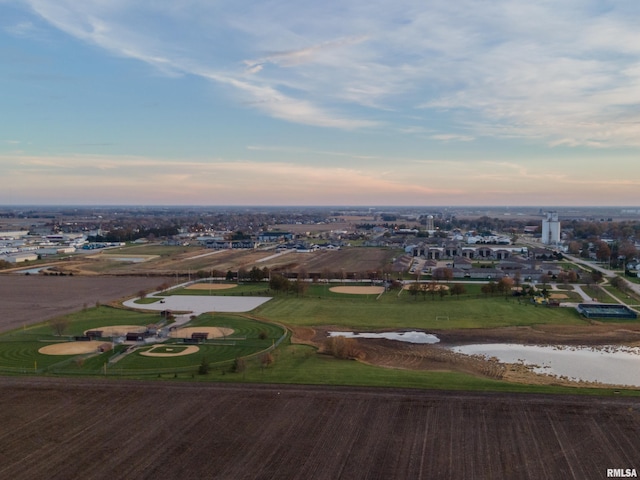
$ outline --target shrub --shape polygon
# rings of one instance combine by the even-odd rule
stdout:
[[[210,369],[209,363],[206,358],[207,357],[202,357],[202,360],[200,365],[198,368],[198,374],[203,375],[204,375],[208,374]]]
[[[325,340],[324,348],[325,352],[339,359],[356,359],[361,357],[363,353],[360,349],[357,340],[353,338],[348,338],[341,336],[333,336],[335,337],[330,337]]]

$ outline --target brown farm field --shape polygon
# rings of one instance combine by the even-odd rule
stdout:
[[[360,248],[356,247],[352,248],[347,247],[340,250],[328,251],[322,251],[311,254],[298,254],[298,266],[303,268],[309,273],[321,274],[325,271],[331,272],[337,274],[343,271],[347,274],[360,273],[365,274],[366,272],[375,271],[382,272],[384,268],[390,264],[392,258],[399,256],[399,252],[390,249],[378,248]]]
[[[23,275],[8,274],[0,276],[0,297],[4,315],[0,316],[0,332],[48,320],[57,316],[77,311],[86,306],[94,306],[97,301],[104,304],[123,298],[134,296],[142,289],[154,289],[164,282],[176,280],[171,278],[151,277],[66,276]]]
[[[192,479],[201,478],[240,479],[460,479],[464,478],[549,479],[606,479],[606,468],[640,468],[640,443],[636,440],[640,422],[640,406],[636,400],[527,395],[373,389],[227,385],[169,382],[146,382],[52,379],[0,378],[0,421],[3,427],[0,434],[0,477],[17,480],[82,478],[89,479],[132,478]]]
[[[318,251],[310,253],[297,253],[293,251],[279,253],[274,250],[215,250],[191,247],[163,247],[145,246],[123,248],[119,256],[154,255],[156,257],[143,262],[131,262],[115,261],[119,254],[98,254],[86,257],[78,257],[71,261],[57,263],[57,268],[68,273],[91,275],[174,275],[178,273],[185,275],[199,271],[225,273],[229,270],[235,272],[241,268],[249,270],[254,266],[260,268],[266,267],[275,271],[297,272],[301,268],[312,274],[321,275],[325,272],[330,272],[337,277],[343,270],[347,275],[357,273],[364,276],[369,272],[376,271],[381,272],[391,264],[391,259],[400,256],[401,252],[383,248],[368,247],[366,248],[356,247],[333,251]]]

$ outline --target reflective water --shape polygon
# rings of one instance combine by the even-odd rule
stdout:
[[[452,347],[455,352],[471,355],[482,355],[488,358],[495,357],[502,363],[523,363],[532,367],[533,372],[567,377],[573,380],[589,381],[615,385],[640,386],[640,348],[636,347],[606,346],[595,347],[577,346],[544,346],[509,344],[478,344]]]
[[[143,257],[122,257],[110,256],[104,256],[110,260],[123,262],[140,263],[144,262],[149,260],[149,258]]]
[[[33,268],[22,270],[15,271],[12,273],[19,274],[37,274],[42,270],[49,267],[36,267],[38,268]]]
[[[430,344],[437,343],[440,341],[438,337],[434,335],[419,331],[408,331],[404,332],[382,332],[378,333],[366,332],[329,332],[329,336],[343,336],[349,338],[380,338],[418,344]]]

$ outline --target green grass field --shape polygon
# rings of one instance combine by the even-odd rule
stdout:
[[[324,355],[318,355],[312,347],[301,345],[286,345],[276,351],[273,365],[263,368],[258,359],[248,360],[246,370],[241,373],[232,373],[227,369],[215,368],[206,376],[195,375],[191,377],[203,381],[299,384],[361,386],[373,386],[391,388],[409,388],[534,393],[600,395],[625,395],[636,396],[640,395],[640,390],[628,390],[584,388],[579,389],[559,386],[518,384],[476,377],[464,373],[402,370],[376,367],[355,361],[340,360]],[[189,378],[188,374],[176,378]]]
[[[98,374],[105,372],[105,362],[127,348],[123,345],[117,345],[114,352],[74,355],[47,355],[39,353],[40,348],[48,344],[72,341],[74,335],[82,335],[86,330],[113,325],[138,325],[143,326],[162,320],[157,314],[142,313],[102,306],[98,308],[89,309],[66,316],[67,326],[63,335],[56,335],[50,324],[46,323],[10,332],[0,337],[0,372],[15,373]],[[196,354],[172,357],[145,357],[140,352],[151,349],[152,345],[143,347],[106,368],[107,372],[125,375],[136,374],[149,374],[169,370],[181,371],[196,369],[204,357],[212,364],[229,362],[239,357],[249,357],[272,347],[287,333],[283,327],[238,315],[204,314],[193,320],[188,326],[213,326],[231,328],[234,333],[224,338],[212,339],[198,345],[199,350]],[[167,348],[183,348],[182,340],[172,339],[163,344]]]
[[[612,394],[613,389],[579,389],[564,387],[523,385],[481,378],[459,373],[399,370],[377,367],[317,354],[314,348],[302,345],[292,345],[286,340],[274,350],[275,363],[265,368],[256,354],[272,346],[283,337],[284,331],[278,324],[296,326],[332,325],[359,330],[414,328],[428,331],[453,328],[488,328],[545,324],[584,325],[585,321],[574,309],[535,307],[527,300],[501,296],[487,297],[480,293],[481,285],[465,285],[467,292],[460,296],[419,295],[413,298],[408,292],[389,291],[381,295],[353,295],[330,292],[326,285],[312,283],[304,296],[280,293],[251,313],[263,321],[232,314],[204,314],[192,320],[188,326],[216,326],[234,329],[234,334],[198,346],[199,352],[191,355],[171,357],[144,357],[139,350],[108,366],[108,360],[126,347],[118,346],[115,351],[89,356],[53,356],[39,354],[37,350],[48,342],[63,340],[86,330],[108,325],[147,325],[162,320],[157,313],[143,313],[108,307],[89,308],[64,317],[68,324],[62,337],[55,335],[50,324],[40,324],[10,332],[0,337],[0,371],[6,374],[59,374],[131,376],[143,378],[156,377],[232,382],[285,383],[455,389],[493,391],[560,393]],[[265,284],[242,284],[234,289],[211,291],[217,295],[264,295]],[[241,373],[231,373],[231,365],[237,357],[246,357],[246,370]],[[209,290],[176,290],[172,294],[209,295]],[[211,365],[210,373],[201,376],[197,373],[203,358]],[[177,341],[163,348],[184,348]],[[623,394],[639,394],[640,391],[625,390]]]
[[[508,326],[521,326],[539,324],[585,324],[583,320],[574,309],[560,308],[535,307],[525,300],[519,302],[511,297],[507,300],[503,297],[485,297],[468,296],[458,299],[448,296],[441,300],[437,295],[433,301],[429,294],[424,301],[421,297],[417,299],[411,298],[405,291],[399,298],[396,291],[384,294],[379,300],[365,296],[347,295],[343,298],[279,296],[257,308],[255,313],[267,319],[276,319],[284,324],[304,326],[333,325],[359,329],[418,328],[427,330],[432,329],[465,328],[490,328]]]

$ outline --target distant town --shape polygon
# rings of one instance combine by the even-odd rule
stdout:
[[[391,272],[415,275],[432,275],[435,269],[446,266],[453,278],[493,279],[516,275],[524,281],[535,282],[549,275],[555,276],[561,273],[550,261],[560,254],[570,254],[605,263],[614,268],[625,268],[627,275],[637,275],[640,228],[640,209],[627,207],[615,208],[573,208],[489,207],[483,208],[353,207],[4,207],[0,209],[0,268],[8,269],[66,257],[80,256],[130,245],[155,244],[171,246],[194,246],[217,250],[265,250],[304,253],[356,247],[392,248],[401,252],[389,267]],[[351,272],[363,278],[366,272]],[[481,269],[473,262],[484,261]]]

